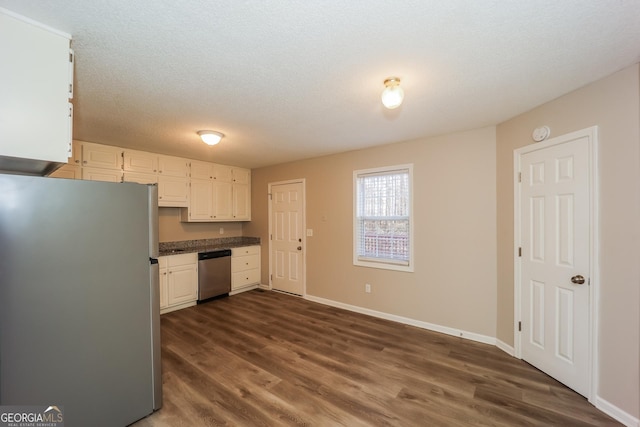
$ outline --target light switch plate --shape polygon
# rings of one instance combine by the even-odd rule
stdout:
[[[306,236],[308,237],[312,237],[313,235],[313,229],[307,229],[306,232]]]

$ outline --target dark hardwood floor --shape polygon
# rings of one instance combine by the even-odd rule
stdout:
[[[197,426],[220,425],[257,426],[300,425],[317,426],[602,426],[621,425],[588,403],[586,399],[524,362],[511,357],[495,347],[318,304],[295,297],[268,291],[254,290],[162,316],[162,354],[164,405],[161,410],[138,422],[134,426]]]

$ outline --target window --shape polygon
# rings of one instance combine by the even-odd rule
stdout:
[[[412,226],[411,222],[412,210],[412,165],[401,165],[391,167],[354,171],[354,265],[413,272]]]

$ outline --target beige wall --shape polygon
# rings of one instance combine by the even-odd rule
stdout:
[[[306,180],[307,228],[313,229],[314,236],[307,238],[307,294],[361,307],[488,336],[495,337],[496,289],[496,254],[495,127],[422,140],[400,143],[259,169],[252,170],[252,222],[245,224],[243,233],[263,238],[262,283],[268,283],[268,183],[302,178]],[[406,163],[414,163],[414,192],[415,274],[352,266],[353,170]],[[364,293],[365,282],[372,284],[372,294]]]
[[[548,124],[554,137],[595,125],[599,127],[600,246],[599,359],[599,396],[635,417],[640,417],[640,345],[639,341],[640,257],[640,114],[639,65],[631,67],[501,124],[497,128],[497,165],[498,281],[497,338],[513,345],[513,159],[513,150],[533,142],[530,137],[533,128]]]
[[[159,209],[159,242],[166,242],[202,239],[224,237],[231,237],[242,236],[242,222],[200,223],[191,223],[181,222],[181,208],[171,208],[163,207]],[[224,228],[224,234],[220,234],[220,228]]]

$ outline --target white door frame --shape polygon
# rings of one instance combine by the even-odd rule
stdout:
[[[272,229],[273,225],[272,212],[272,186],[298,183],[302,184],[302,202],[303,206],[302,225],[303,231],[302,235],[303,259],[302,273],[303,291],[302,297],[306,297],[306,255],[307,251],[306,228],[306,180],[303,178],[297,179],[274,182],[268,184],[268,213],[269,249],[268,257],[269,263],[269,289],[273,291],[272,276]]]
[[[588,272],[590,280],[589,291],[589,322],[588,326],[589,342],[589,392],[587,397],[590,403],[595,405],[598,383],[598,326],[599,273],[598,256],[599,252],[598,181],[597,161],[598,131],[597,126],[588,128],[553,138],[543,142],[528,145],[514,150],[514,272],[514,343],[515,357],[522,359],[521,336],[518,326],[521,320],[521,259],[519,255],[522,239],[520,231],[521,225],[521,185],[519,181],[521,164],[521,157],[525,154],[571,141],[580,138],[587,137],[589,146],[588,151],[588,171],[590,190],[589,194],[590,198],[590,236],[589,243],[590,271]]]

